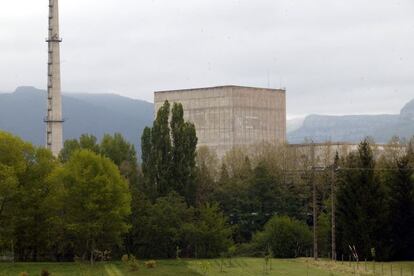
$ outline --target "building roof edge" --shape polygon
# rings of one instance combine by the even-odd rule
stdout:
[[[166,90],[154,91],[154,93],[158,93],[177,92],[182,92],[198,90],[221,89],[219,88],[237,88],[254,89],[266,91],[269,91],[282,93],[286,93],[286,89],[284,88],[278,88],[280,89],[274,88],[270,88],[252,87],[248,86],[228,85],[223,85],[221,86],[204,87],[194,88],[178,89],[170,90]]]

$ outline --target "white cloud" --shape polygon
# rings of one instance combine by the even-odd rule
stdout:
[[[262,86],[285,86],[288,90],[288,113],[292,115],[314,113],[346,114],[351,113],[396,113],[405,102],[414,97],[414,51],[414,16],[414,3],[410,0],[350,0],[346,1],[316,0],[312,1],[302,0],[138,0],[60,0],[62,47],[62,83],[64,91],[114,92],[131,97],[152,100],[152,90],[172,89],[227,84]],[[47,31],[47,1],[15,0],[3,3],[0,12],[0,90],[11,90],[20,85],[33,85],[45,88],[46,72],[46,45],[44,41]]]

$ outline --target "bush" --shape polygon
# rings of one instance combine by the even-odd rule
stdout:
[[[125,254],[121,257],[121,261],[125,264],[128,263],[129,259],[129,256],[126,254]]]
[[[128,266],[129,270],[132,271],[138,271],[139,269],[139,263],[137,259],[133,255],[129,256],[125,254],[126,255],[123,255],[121,259],[124,265]]]
[[[146,261],[145,264],[146,268],[155,268],[156,266],[156,261],[154,260],[148,260],[150,261]]]
[[[186,223],[181,227],[183,232],[184,239],[183,244],[188,245],[185,247],[190,248],[190,255],[200,258],[214,258],[220,256],[220,253],[228,250],[233,243],[231,237],[233,228],[228,224],[227,219],[221,211],[217,204],[205,204],[205,205],[195,210],[194,215],[193,213],[194,219],[191,223]],[[234,254],[235,250],[231,253]]]
[[[137,260],[130,260],[128,264],[130,271],[138,271],[139,269],[139,264]]]
[[[266,224],[263,231],[256,234],[253,239],[253,247],[257,253],[260,252],[262,256],[270,249],[274,257],[285,258],[291,258],[303,256],[307,250],[311,247],[312,241],[312,235],[310,230],[306,224],[295,219],[285,216],[276,216],[269,220]]]
[[[238,256],[248,257],[251,256],[255,256],[255,247],[257,247],[253,242],[251,243],[243,243],[238,245],[237,248],[235,255]],[[226,257],[226,254],[225,255]]]
[[[42,269],[41,274],[39,275],[44,276],[49,276],[52,274],[46,269]]]

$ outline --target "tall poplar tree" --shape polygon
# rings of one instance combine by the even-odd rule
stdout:
[[[195,176],[196,161],[195,163],[197,139],[195,128],[192,123],[184,121],[184,117],[182,105],[178,103],[174,104],[170,114],[170,104],[166,100],[162,107],[158,110],[157,115],[152,128],[145,128],[141,139],[142,143],[142,168],[145,180],[147,191],[152,199],[154,200],[158,197],[167,195],[170,191],[175,191],[186,199],[187,204],[194,205],[196,192],[195,181]]]
[[[184,114],[182,104],[174,103],[172,110],[171,123],[170,121],[172,144],[172,157],[171,155],[172,166],[171,170],[173,183],[172,181],[173,189],[183,196],[189,205],[195,205],[196,185],[196,170],[195,172],[196,165],[196,153],[197,139],[194,124],[184,121]]]

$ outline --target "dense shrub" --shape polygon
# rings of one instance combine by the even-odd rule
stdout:
[[[121,258],[122,263],[127,263],[129,260],[129,256],[126,254],[124,254]]]
[[[177,258],[177,246],[182,257],[191,257],[208,258],[217,257],[229,247],[232,243],[231,238],[232,228],[229,224],[217,205],[213,204],[207,204],[199,208],[188,207],[183,197],[175,193],[171,193],[165,197],[158,198],[154,204],[144,199],[140,200],[137,210],[137,215],[133,220],[134,230],[131,234],[131,239],[134,243],[131,252],[141,258]]]
[[[41,274],[39,275],[44,276],[49,276],[52,274],[46,269],[42,269]]]
[[[150,260],[148,261],[147,261],[144,263],[147,269],[148,268],[155,268],[156,266],[156,261],[154,260]]]
[[[194,209],[192,221],[182,226],[183,243],[188,245],[185,253],[195,257],[208,258],[213,258],[218,256],[223,252],[227,251],[232,244],[231,236],[232,234],[232,227],[228,225],[226,217],[222,213],[217,204],[207,204],[195,210]]]
[[[130,271],[138,271],[139,269],[139,261],[133,255],[129,256],[127,255],[123,255],[122,257],[122,261],[124,265],[128,267]]]
[[[272,252],[274,257],[285,258],[291,258],[301,256],[303,256],[310,247],[312,242],[312,235],[310,230],[306,224],[295,219],[285,216],[276,216],[269,220],[266,224],[263,231],[256,234],[253,239],[252,246],[256,254],[259,253],[265,254],[270,249]]]

